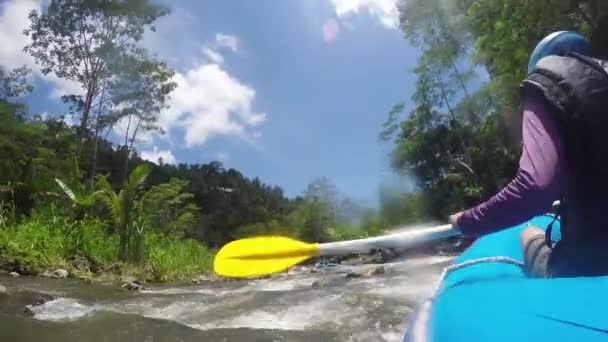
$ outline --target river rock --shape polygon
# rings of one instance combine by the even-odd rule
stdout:
[[[385,268],[382,266],[378,266],[376,267],[372,267],[366,270],[358,271],[352,271],[347,273],[345,277],[347,278],[351,278],[370,277],[380,275],[385,273]]]
[[[58,269],[52,272],[52,277],[54,278],[63,279],[67,278],[69,274],[67,270],[63,269]]]
[[[381,262],[384,263],[388,262],[395,259],[399,257],[400,255],[399,251],[394,249],[380,249],[379,252],[381,258]]]
[[[200,274],[200,275],[191,279],[192,283],[199,284],[197,283],[208,282],[220,282],[233,281],[238,279],[236,278],[227,278],[221,277],[216,274],[211,272],[207,272],[207,273]]]
[[[49,270],[47,270],[42,273],[38,275],[40,276],[49,278],[53,277],[53,272]]]
[[[15,278],[20,276],[20,274],[16,272],[12,271],[14,272],[10,272],[9,274],[10,276]]]
[[[138,291],[142,289],[143,289],[143,287],[139,281],[135,280],[134,282],[126,283],[121,286],[121,287],[131,291]]]
[[[1,285],[0,286],[0,296],[7,294],[7,288],[5,286]]]
[[[379,267],[374,267],[365,273],[366,276],[374,276],[382,274],[386,273],[385,272],[385,268],[382,266],[377,266]]]
[[[358,278],[363,276],[363,274],[359,272],[357,272],[351,271],[353,272],[348,272],[345,277],[346,278]]]
[[[328,286],[328,283],[324,281],[319,280],[315,280],[311,285],[312,288],[320,288]]]
[[[32,315],[33,313],[28,307],[41,305],[47,302],[55,299],[55,297],[49,294],[35,292],[27,290],[21,290],[19,291],[11,291],[6,293],[6,295],[0,295],[0,312],[11,315]]]

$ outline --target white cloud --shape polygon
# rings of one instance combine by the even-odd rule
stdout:
[[[84,95],[83,89],[77,82],[57,77],[54,73],[50,73],[45,76],[39,74],[39,77],[46,77],[45,80],[51,83],[52,89],[49,94],[50,99],[60,99],[64,95],[69,95],[73,94],[78,95]]]
[[[40,10],[40,1],[30,0],[16,1],[18,0],[12,0],[0,4],[0,38],[0,65],[8,69],[18,67],[25,64],[31,67],[35,67],[34,59],[23,51],[23,47],[27,44],[28,37],[23,34],[23,30],[29,26],[28,13],[33,9]]]
[[[80,123],[81,122],[72,115],[68,113],[64,113],[63,116],[63,120],[66,124],[67,125],[71,127],[72,126],[79,125]]]
[[[219,53],[209,48],[204,48],[203,50],[203,54],[213,63],[217,64],[221,64],[225,61],[224,60],[223,56]]]
[[[358,14],[362,10],[367,10],[372,15],[379,19],[381,24],[386,28],[395,29],[398,27],[399,17],[397,6],[397,0],[332,0],[332,2],[336,15],[340,18]]]
[[[216,42],[219,47],[224,47],[236,52],[238,48],[238,40],[235,36],[227,34],[219,33],[217,33],[215,37],[216,38]]]
[[[157,146],[154,146],[152,151],[143,151],[140,153],[140,157],[145,160],[147,160],[154,163],[158,163],[160,157],[162,159],[163,163],[168,164],[176,164],[177,160],[171,150],[159,150]]]
[[[248,132],[248,128],[256,127],[266,120],[266,113],[257,113],[252,110],[252,103],[255,97],[255,90],[232,76],[216,64],[203,64],[184,73],[177,73],[175,79],[178,85],[169,102],[170,108],[162,113],[159,122],[166,132],[170,132],[172,128],[180,127],[185,130],[185,144],[190,147],[204,144],[208,138],[214,135],[231,135],[238,136],[246,140],[256,140]]]
[[[221,50],[225,50],[227,49],[233,52],[237,52],[238,48],[238,38],[232,35],[224,34],[220,33],[216,33],[214,41],[205,45],[203,48],[203,54],[207,61],[217,64],[224,64],[224,58],[220,51]]]
[[[32,57],[22,50],[29,43],[30,39],[22,33],[29,25],[28,13],[32,10],[41,10],[44,0],[10,0],[0,4],[0,66],[9,69],[26,65],[32,69],[34,77],[50,82],[52,89],[48,97],[59,99],[62,95],[71,94],[82,94],[82,88],[75,82],[59,78],[53,74],[43,75]]]

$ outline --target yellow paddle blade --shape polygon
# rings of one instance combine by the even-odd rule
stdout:
[[[271,236],[269,237],[257,237],[238,240],[233,241],[225,245],[216,255],[214,259],[214,271],[219,275],[227,277],[249,277],[265,275],[283,271],[311,257],[319,255],[319,249],[318,244],[310,244],[284,237]]]

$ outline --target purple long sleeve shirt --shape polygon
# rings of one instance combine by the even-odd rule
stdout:
[[[479,236],[522,223],[537,215],[550,211],[553,201],[558,200],[566,184],[567,174],[566,166],[563,157],[563,147],[556,125],[552,120],[546,106],[538,99],[530,97],[524,102],[522,127],[523,149],[519,164],[519,168],[515,177],[507,186],[484,203],[463,212],[456,224],[465,236]]]

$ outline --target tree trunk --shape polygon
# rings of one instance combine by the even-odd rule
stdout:
[[[89,86],[85,95],[85,100],[83,106],[83,112],[81,120],[81,123],[78,136],[79,141],[78,142],[78,157],[80,158],[83,149],[84,141],[86,134],[86,130],[91,109],[92,105],[93,95],[94,91],[94,87],[92,83]]]
[[[129,115],[129,118],[127,127],[125,135],[125,142],[124,146],[126,150],[126,154],[125,159],[123,173],[123,183],[127,181],[128,171],[129,157],[130,153],[128,141],[130,127],[131,125],[131,115]]]
[[[101,114],[103,103],[106,88],[104,87],[102,92],[97,114],[95,129],[94,134],[94,141],[91,172],[90,173],[90,191],[93,191],[96,173],[97,155],[98,150],[99,138],[100,125],[99,121]]]

